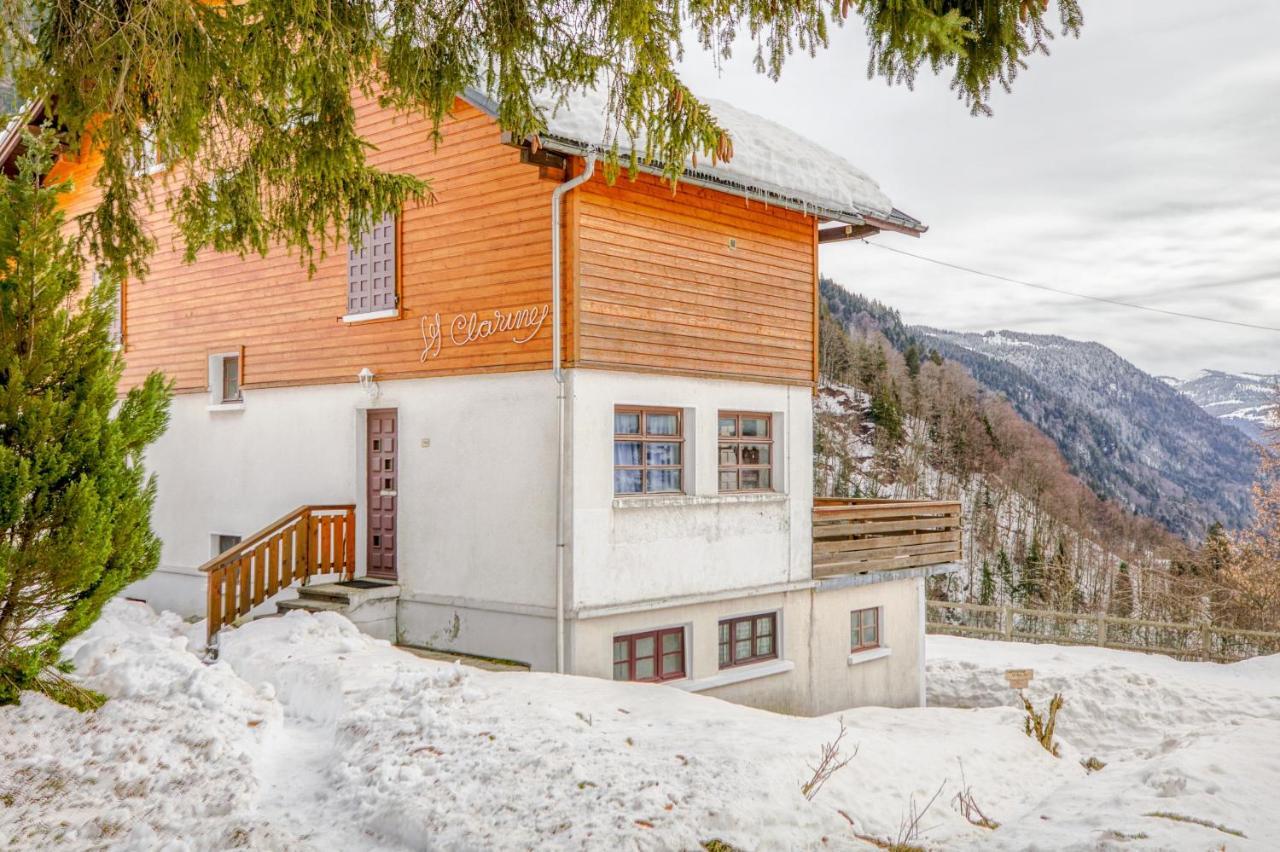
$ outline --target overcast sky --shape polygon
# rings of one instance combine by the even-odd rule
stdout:
[[[993,96],[994,118],[973,118],[941,79],[922,74],[914,91],[866,79],[865,34],[856,20],[833,34],[832,46],[816,58],[792,57],[778,84],[754,73],[746,50],[718,73],[707,56],[690,49],[684,67],[685,78],[699,95],[719,97],[783,123],[845,156],[876,179],[898,207],[931,226],[922,239],[883,234],[876,242],[1002,275],[1168,309],[1280,327],[1280,2],[1269,0],[1082,0],[1086,22],[1079,40],[1057,38],[1050,57],[1034,57],[1010,93]],[[1150,372],[1190,377],[1202,368],[1280,372],[1280,334],[1178,319],[1049,294],[937,267],[855,242],[822,247],[821,270],[845,286],[898,307],[905,321],[967,331],[1011,329],[1100,341]]]

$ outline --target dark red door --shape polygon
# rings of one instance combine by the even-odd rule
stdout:
[[[395,409],[369,410],[367,417],[367,456],[368,474],[367,499],[368,510],[367,575],[373,578],[396,579],[396,516],[398,471],[397,448],[398,444],[397,415]]]

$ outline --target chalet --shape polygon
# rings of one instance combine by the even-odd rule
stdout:
[[[784,128],[721,102],[711,105],[735,143],[730,162],[689,164],[676,190],[649,171],[608,184],[594,160],[605,109],[590,96],[555,111],[538,146],[504,137],[484,95],[460,98],[436,148],[425,121],[362,102],[358,117],[375,166],[431,177],[437,200],[376,222],[355,249],[329,255],[313,277],[284,251],[247,259],[207,251],[187,265],[162,202],[178,183],[160,167],[151,176],[159,204],[149,220],[159,247],[146,281],[129,281],[121,293],[119,332],[130,384],[159,368],[176,382],[171,427],[147,456],[160,488],[153,523],[163,542],[162,567],[128,594],[185,614],[208,616],[211,641],[236,620],[279,608],[341,611],[370,634],[400,643],[525,662],[534,669],[665,684],[781,711],[815,715],[859,704],[914,705],[923,702],[924,580],[959,557],[959,504],[813,499],[812,400],[817,377],[819,244],[887,231],[918,236],[925,227],[896,209],[873,181],[841,157]],[[70,216],[95,205],[94,161],[58,162],[54,176],[73,179]]]

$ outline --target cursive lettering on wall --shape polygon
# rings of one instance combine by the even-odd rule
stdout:
[[[479,311],[455,315],[448,325],[447,336],[452,345],[460,347],[501,334],[510,334],[510,340],[517,345],[526,344],[540,332],[550,313],[550,304],[544,304],[508,310],[493,310],[490,315],[482,317]],[[424,347],[419,360],[424,362],[439,356],[445,337],[445,329],[439,312],[422,318],[421,329]]]

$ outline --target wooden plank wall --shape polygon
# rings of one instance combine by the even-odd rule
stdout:
[[[126,387],[158,368],[174,378],[179,392],[206,389],[208,354],[244,346],[244,387],[353,381],[359,369],[368,365],[381,378],[547,368],[550,361],[550,319],[534,339],[520,346],[501,334],[457,348],[447,340],[449,321],[459,313],[514,309],[550,303],[550,196],[561,174],[541,178],[538,168],[520,163],[519,150],[501,144],[498,126],[481,111],[460,102],[438,149],[433,149],[425,120],[394,115],[366,101],[358,108],[361,127],[378,149],[369,156],[373,164],[430,178],[439,201],[433,205],[406,208],[401,220],[401,318],[348,325],[340,321],[346,306],[346,245],[331,253],[311,279],[296,257],[275,250],[265,258],[203,252],[194,264],[184,264],[165,202],[163,175],[157,176],[156,209],[149,219],[159,245],[147,279],[127,286]],[[79,188],[67,208],[72,216],[96,202],[92,163],[68,168]],[[424,364],[420,319],[441,312],[446,338],[438,357]]]
[[[550,304],[550,193],[566,173],[520,163],[519,150],[502,144],[496,122],[461,100],[437,150],[430,143],[426,121],[385,111],[365,100],[358,109],[361,129],[375,146],[372,164],[430,178],[438,199],[435,205],[411,207],[401,213],[401,317],[349,325],[340,322],[346,303],[346,247],[334,248],[311,279],[296,257],[277,250],[262,258],[202,252],[194,264],[186,264],[164,201],[177,184],[156,175],[156,208],[147,220],[159,244],[147,280],[126,282],[124,315],[127,388],[157,368],[175,379],[178,392],[206,391],[208,355],[244,348],[243,385],[248,388],[352,381],[365,365],[382,379],[549,368],[551,317],[534,339],[519,346],[505,333],[459,347],[448,341],[449,322],[460,313],[504,311]],[[674,197],[668,185],[648,175],[607,186],[599,169],[592,181],[567,196],[564,222],[565,364],[811,384],[814,380],[816,263],[814,217],[682,183]],[[59,164],[56,175],[72,177],[77,188],[66,205],[70,217],[97,203],[92,156]],[[438,356],[424,363],[421,321],[440,312],[446,338]],[[567,174],[580,173],[582,162],[572,158]]]
[[[622,177],[610,188],[598,173],[576,198],[576,273],[577,362],[584,366],[642,369],[810,384],[814,380],[815,252],[816,219],[801,213],[686,184],[674,195],[659,179],[642,174],[634,183]]]

